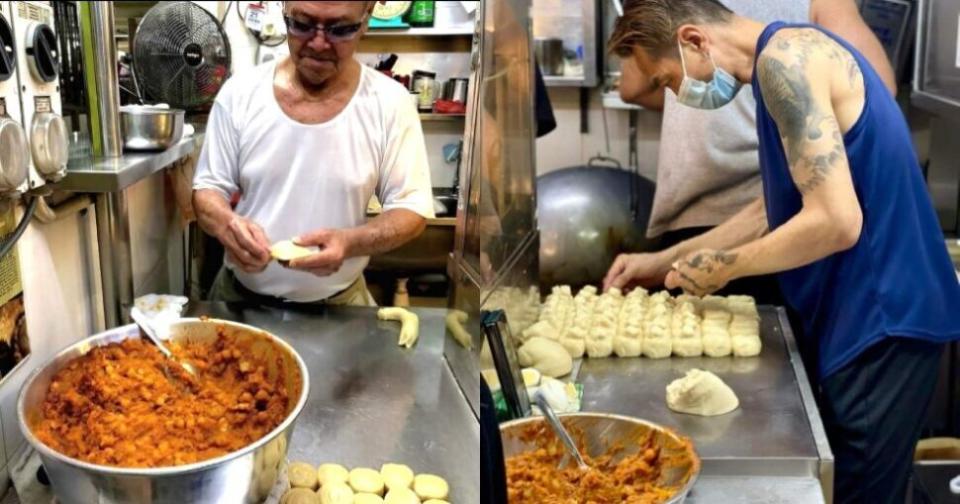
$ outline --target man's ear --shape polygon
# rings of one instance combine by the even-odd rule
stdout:
[[[708,39],[701,27],[690,24],[684,24],[677,28],[677,36],[680,43],[688,47],[694,48],[698,51],[701,52],[705,51]]]

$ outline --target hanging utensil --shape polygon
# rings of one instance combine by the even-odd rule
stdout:
[[[541,392],[536,392],[535,401],[542,413],[544,418],[567,449],[569,455],[577,462],[579,469],[583,470],[587,470],[591,467],[585,461],[578,449],[573,439],[563,426],[561,422]],[[563,462],[560,463],[562,468]]]

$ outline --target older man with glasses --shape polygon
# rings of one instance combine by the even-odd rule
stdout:
[[[210,297],[222,301],[247,301],[261,304],[318,303],[364,305],[374,304],[361,276],[370,256],[397,248],[420,234],[434,211],[429,169],[419,116],[404,86],[361,64],[353,57],[375,2],[302,1],[285,3],[284,16],[288,30],[289,56],[232,77],[217,96],[209,120],[194,185],[194,204],[202,228],[224,244],[227,262],[216,278]],[[271,261],[270,244],[289,239],[313,252],[283,266]],[[367,203],[374,194],[380,201],[384,210],[377,218],[366,219]],[[235,194],[240,194],[235,207],[229,202]]]

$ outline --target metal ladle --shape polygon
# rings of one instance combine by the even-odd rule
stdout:
[[[138,308],[135,307],[130,310],[130,315],[141,331],[160,351],[164,356],[173,361],[180,366],[190,375],[194,377],[197,375],[195,368],[188,363],[179,361],[163,343],[157,335],[156,331],[148,317]]]
[[[552,428],[557,436],[565,446],[570,456],[572,456],[577,463],[580,470],[587,470],[591,467],[585,461],[579,451],[573,439],[563,426],[561,422],[551,407],[542,393],[538,392],[535,397],[535,401],[547,422]]]

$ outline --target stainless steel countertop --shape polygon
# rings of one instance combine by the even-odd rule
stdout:
[[[753,358],[674,358],[659,360],[643,359],[583,359],[576,379],[584,384],[582,410],[622,414],[643,418],[671,428],[691,438],[703,462],[703,474],[719,476],[770,476],[819,477],[821,456],[832,461],[819,418],[784,313],[769,307],[760,307],[763,348],[760,356]],[[692,368],[708,369],[720,377],[736,392],[741,406],[732,413],[715,417],[703,417],[672,412],[666,405],[666,385]]]
[[[308,366],[310,377],[309,399],[297,422],[289,447],[288,459],[313,463],[337,462],[351,468],[363,466],[378,469],[383,462],[406,463],[418,473],[428,472],[444,477],[450,485],[450,502],[457,504],[475,504],[480,502],[479,422],[444,358],[446,310],[411,308],[420,317],[420,339],[412,349],[406,350],[395,345],[399,328],[396,322],[378,321],[373,308],[322,308],[308,313],[261,308],[241,309],[222,304],[191,303],[187,316],[206,315],[253,325],[276,334],[294,346]],[[4,504],[20,504],[13,489],[0,502]]]
[[[165,151],[157,152],[128,152],[119,157],[94,157],[91,163],[86,163],[82,166],[71,164],[64,179],[57,184],[57,189],[79,192],[100,193],[121,191],[191,153],[202,145],[204,134],[198,133],[185,138]]]
[[[418,473],[428,472],[442,476],[449,482],[452,504],[480,503],[479,424],[443,356],[446,310],[411,308],[420,317],[420,339],[412,349],[405,350],[395,345],[399,328],[397,323],[376,320],[376,309],[349,307],[328,309],[310,313],[262,309],[232,311],[222,304],[191,304],[188,315],[207,315],[257,326],[280,336],[294,347],[305,361],[310,373],[310,396],[293,432],[288,458],[292,461],[301,460],[316,465],[326,462],[336,462],[352,468],[363,466],[378,469],[383,462],[406,463]]]
[[[813,478],[777,477],[700,477],[684,503],[689,504],[713,504],[717,503],[730,504],[821,504],[825,502],[819,481]]]

